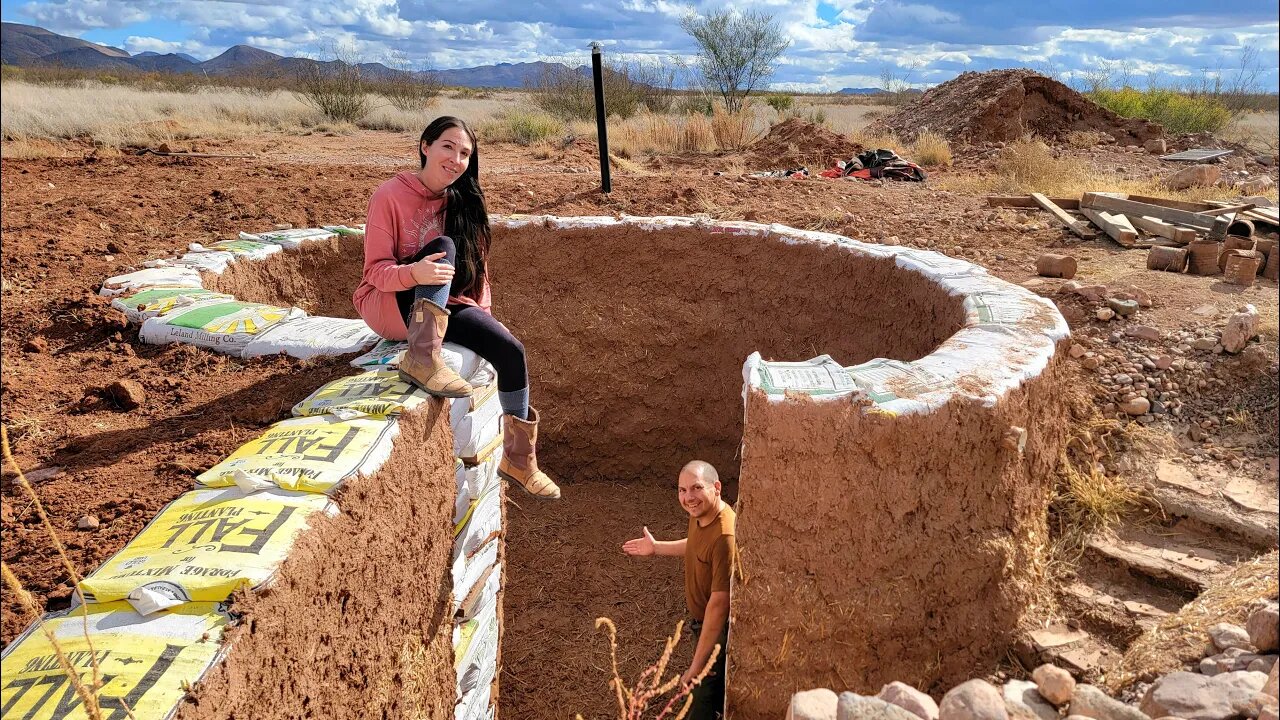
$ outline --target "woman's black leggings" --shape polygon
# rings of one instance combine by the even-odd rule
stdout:
[[[528,386],[526,358],[524,346],[511,332],[491,315],[478,307],[464,304],[446,304],[451,314],[444,340],[469,349],[493,365],[497,372],[499,392],[520,391]],[[435,262],[455,264],[455,245],[449,236],[440,236],[430,242],[412,257],[402,262],[406,264],[418,261],[430,254],[445,252],[445,256]],[[396,293],[398,308],[407,325],[414,300],[419,297],[430,299],[440,293],[440,286],[419,286]]]

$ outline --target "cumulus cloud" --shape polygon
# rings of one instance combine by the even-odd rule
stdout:
[[[773,78],[774,86],[805,90],[876,85],[886,69],[899,75],[911,67],[911,83],[921,86],[939,83],[964,71],[1026,65],[1070,79],[1103,65],[1121,63],[1138,79],[1191,77],[1235,65],[1246,47],[1258,48],[1263,88],[1276,90],[1280,27],[1274,5],[1233,0],[1211,6],[1190,0],[1084,0],[1065,11],[1060,3],[1028,3],[1023,0],[746,0],[734,6],[771,13],[793,42]],[[21,6],[15,19],[73,35],[89,32],[96,38],[112,37],[132,51],[180,49],[203,57],[244,42],[281,54],[319,57],[340,43],[367,61],[390,59],[420,67],[447,68],[553,59],[575,64],[589,62],[589,42],[600,41],[613,57],[690,58],[696,48],[678,24],[690,7],[701,12],[725,7],[722,0],[594,0],[571,6],[552,0],[474,0],[468,3],[409,0],[213,0],[177,3],[166,0],[34,0]]]

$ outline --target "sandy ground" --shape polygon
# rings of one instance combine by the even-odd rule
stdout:
[[[272,136],[200,145],[202,150],[257,153],[248,160],[81,157],[3,161],[3,416],[19,465],[33,473],[46,508],[80,573],[90,571],[133,536],[163,505],[191,486],[193,476],[274,421],[313,388],[347,371],[344,361],[235,360],[187,347],[148,347],[94,291],[100,280],[187,245],[281,224],[362,223],[368,196],[377,183],[413,163],[416,134],[361,132],[350,135]],[[1205,323],[1204,305],[1226,314],[1246,301],[1257,305],[1264,316],[1264,339],[1274,368],[1277,302],[1276,284],[1267,281],[1243,290],[1214,279],[1147,272],[1144,251],[1125,251],[1105,238],[1081,243],[1065,234],[1042,213],[988,208],[982,200],[921,185],[748,179],[718,171],[756,161],[742,155],[640,158],[614,173],[612,195],[600,194],[594,147],[580,141],[542,160],[524,148],[504,145],[481,148],[482,179],[493,213],[692,215],[776,222],[874,241],[930,248],[972,260],[1014,283],[1034,278],[1034,259],[1045,251],[1068,251],[1079,259],[1082,281],[1139,285],[1155,301],[1141,321],[1167,331]],[[522,503],[512,509],[502,701],[505,717],[610,716],[606,641],[592,626],[596,616],[611,616],[619,623],[624,677],[631,679],[660,653],[662,641],[682,615],[678,564],[628,560],[616,548],[646,524],[658,534],[677,534],[685,524],[667,476],[621,477],[576,485],[569,474],[570,500],[550,508]],[[72,586],[38,525],[36,513],[6,467],[2,491],[3,559],[49,610],[67,606]],[[148,393],[143,407],[126,413],[104,397],[101,388],[118,379],[137,379]],[[7,590],[4,595],[2,639],[8,643],[30,620]],[[1221,389],[1221,401],[1267,392],[1264,370]],[[1240,452],[1260,467],[1275,455],[1274,444],[1245,440]],[[1099,161],[1102,172],[1154,161],[1127,156]],[[1090,315],[1070,313],[1073,330],[1106,333]],[[1174,439],[1186,429],[1183,423],[1150,427]],[[85,514],[100,518],[97,532],[75,529]]]

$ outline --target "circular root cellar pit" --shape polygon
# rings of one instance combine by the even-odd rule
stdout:
[[[613,716],[606,645],[591,625],[599,614],[619,619],[621,673],[629,682],[661,652],[660,642],[683,613],[680,564],[625,558],[618,547],[646,523],[660,537],[681,537],[686,523],[674,496],[677,471],[691,458],[716,465],[739,512],[740,572],[735,574],[729,656],[729,705],[733,718],[780,718],[795,690],[827,686],[871,693],[892,679],[937,689],[989,669],[1003,656],[1037,584],[1051,474],[1066,434],[1057,356],[1068,330],[1051,303],[963,262],[929,252],[867,245],[836,236],[765,225],[672,219],[508,217],[496,220],[491,262],[495,313],[527,346],[534,405],[542,412],[539,458],[565,488],[561,502],[543,505],[514,491],[510,496],[500,714],[509,717]],[[210,286],[246,300],[298,306],[316,315],[354,317],[351,296],[362,269],[362,240],[340,236],[259,262],[234,264]],[[761,383],[766,361],[803,361],[823,354],[853,371],[854,391],[828,395],[777,391]]]

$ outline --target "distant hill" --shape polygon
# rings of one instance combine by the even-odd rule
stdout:
[[[441,70],[434,73],[444,85],[451,86],[472,87],[525,88],[530,82],[539,78],[546,69],[557,66],[564,68],[562,64],[537,61],[529,63],[505,63],[461,69]]]
[[[0,27],[0,58],[5,64],[18,65],[28,64],[32,61],[53,54],[84,47],[94,48],[103,55],[121,58],[129,58],[129,53],[118,48],[100,45],[75,38],[57,34],[36,26],[7,22],[1,22]]]
[[[164,54],[152,51],[143,51],[132,56],[133,58],[158,57],[164,55],[172,55],[185,60],[193,64],[197,64],[201,62],[196,58],[186,53],[172,53]]]
[[[885,91],[881,88],[869,87],[861,87],[857,88],[847,87],[839,90],[836,94],[851,95],[869,95],[882,93]]]
[[[201,69],[210,74],[227,74],[241,72],[283,59],[283,56],[246,45],[240,44],[232,47],[216,57],[199,64]]]
[[[4,22],[3,62],[17,66],[48,65],[94,70],[161,72],[168,73],[202,73],[208,75],[229,75],[251,73],[275,77],[294,75],[313,65],[331,65],[339,61],[322,62],[306,58],[284,56],[243,44],[234,46],[212,59],[201,62],[189,55],[177,53],[161,54],[149,50],[131,57],[126,51],[56,34],[38,27]],[[565,65],[540,62],[504,63],[470,68],[433,71],[429,73],[447,86],[506,88],[523,88],[538,78],[548,69]],[[401,75],[406,71],[394,69],[380,63],[359,63],[358,67],[362,76],[372,79],[386,79]],[[578,71],[589,72],[584,65]]]

